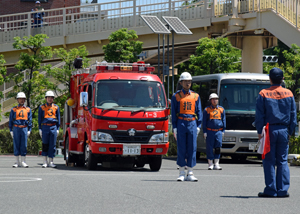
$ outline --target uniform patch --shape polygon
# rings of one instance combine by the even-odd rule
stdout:
[[[40,108],[44,111],[44,118],[52,118],[57,119],[56,114],[58,107],[55,105],[48,106],[44,105]]]
[[[196,102],[198,99],[199,95],[196,93],[192,92],[189,94],[185,94],[181,91],[175,95],[177,101],[180,102],[180,110],[179,114],[189,114],[194,115],[195,113],[195,108]]]
[[[219,108],[214,108],[214,109],[209,107],[207,108],[206,109],[207,113],[209,114],[209,118],[210,120],[215,119],[221,120],[221,115],[223,112],[223,108],[217,107]]]

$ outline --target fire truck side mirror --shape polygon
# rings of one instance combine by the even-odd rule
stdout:
[[[86,92],[81,92],[80,95],[80,106],[82,107],[86,107],[88,104],[88,93]]]

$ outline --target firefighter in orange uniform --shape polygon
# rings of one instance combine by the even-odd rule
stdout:
[[[10,113],[9,122],[10,133],[13,139],[14,149],[14,156],[16,157],[16,161],[14,165],[12,166],[15,168],[20,166],[19,157],[20,154],[21,156],[21,164],[23,167],[28,168],[28,165],[26,164],[27,144],[27,140],[31,132],[32,126],[32,113],[30,108],[24,105],[26,97],[25,93],[21,92],[19,92],[16,97],[19,104],[19,105],[12,108]]]
[[[59,107],[55,104],[53,104],[54,97],[54,93],[51,91],[47,91],[45,96],[47,103],[40,106],[39,108],[38,115],[39,133],[42,139],[42,149],[43,163],[42,167],[45,168],[48,166],[53,167],[51,168],[56,168],[56,165],[54,165],[53,160],[56,150],[56,145],[57,135],[59,134],[60,120],[60,112]],[[49,158],[49,164],[47,161],[47,155]]]
[[[207,107],[206,107],[204,111],[203,112],[203,129],[204,137],[206,140],[206,151],[208,162],[208,170],[221,170],[223,169],[219,166],[219,162],[222,144],[222,138],[225,132],[226,126],[226,121],[225,112],[224,108],[218,105],[218,100],[219,98],[217,94],[213,93],[208,97],[211,103],[211,105]],[[214,160],[214,165],[213,163]]]
[[[263,127],[269,124],[269,134],[270,151],[265,155],[265,159],[263,159],[263,163],[265,182],[265,186],[264,191],[258,193],[258,197],[289,197],[288,190],[290,186],[290,173],[288,165],[289,136],[292,135],[297,124],[297,120],[295,100],[293,94],[290,90],[284,88],[280,85],[283,79],[283,71],[277,67],[271,69],[269,75],[271,86],[270,88],[264,89],[258,95],[256,103],[256,109],[255,124],[259,139],[261,139]]]
[[[198,181],[198,179],[194,176],[193,172],[193,168],[196,164],[197,138],[198,133],[199,135],[202,119],[201,106],[201,102],[200,98],[198,94],[190,90],[191,85],[192,81],[192,76],[187,72],[183,72],[181,75],[179,80],[182,87],[182,90],[177,91],[172,97],[171,105],[172,109],[172,123],[174,136],[177,141],[177,164],[179,167],[179,176],[176,181]],[[185,167],[186,165],[188,170],[186,178],[185,177]]]

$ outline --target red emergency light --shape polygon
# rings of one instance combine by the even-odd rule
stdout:
[[[133,73],[131,72],[138,73],[146,73],[150,74],[151,72],[155,71],[155,69],[154,67],[150,67],[150,64],[145,64],[145,62],[141,61],[140,62],[130,63],[107,63],[105,62],[97,63],[96,69],[98,73],[113,72],[118,72]]]

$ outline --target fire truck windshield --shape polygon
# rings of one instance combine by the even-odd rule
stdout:
[[[122,110],[126,110],[133,111],[131,110],[139,111],[142,107],[142,111],[153,110],[159,108],[165,108],[166,104],[163,87],[159,82],[142,81],[122,80],[102,80],[97,82],[96,88],[95,101],[95,106],[98,108],[113,110],[114,109]]]

